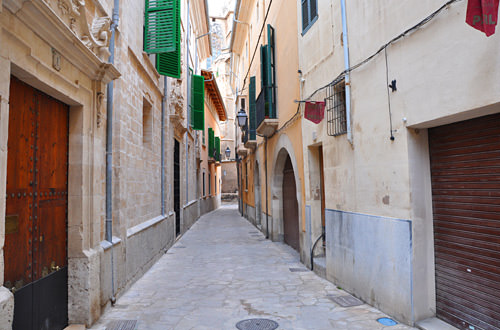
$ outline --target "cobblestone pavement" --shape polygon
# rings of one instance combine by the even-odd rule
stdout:
[[[384,326],[377,322],[378,318],[387,316],[367,304],[346,309],[331,301],[328,296],[348,295],[343,291],[338,289],[331,283],[319,277],[300,263],[298,254],[286,245],[269,241],[248,222],[239,215],[235,206],[224,206],[219,209],[202,217],[158,262],[119,299],[114,308],[109,308],[92,330],[103,330],[112,320],[138,320],[138,329],[191,329],[202,330],[235,329],[238,321],[251,318],[266,318],[278,322],[280,330],[363,329],[412,329],[404,325]],[[305,272],[291,272],[289,268],[302,268]]]

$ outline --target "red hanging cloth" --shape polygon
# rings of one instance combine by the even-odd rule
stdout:
[[[499,0],[468,0],[468,3],[466,19],[466,23],[475,28],[485,33],[488,37],[494,34],[497,23],[498,16]]]
[[[304,117],[309,120],[316,124],[318,124],[323,120],[324,116],[325,102],[312,102],[308,101],[306,102],[305,103],[305,112]]]

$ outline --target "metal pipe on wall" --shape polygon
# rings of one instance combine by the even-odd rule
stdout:
[[[114,278],[114,259],[113,255],[112,228],[112,143],[113,135],[112,137],[113,129],[113,105],[114,83],[112,80],[107,87],[107,98],[106,141],[106,203],[106,230],[105,235],[106,239],[111,245],[111,284],[112,290],[110,300],[113,305],[116,301],[115,295]],[[114,64],[116,31],[119,21],[119,0],[114,0],[114,5],[112,17],[111,32],[111,36],[109,48],[110,52],[109,63]]]
[[[269,212],[268,207],[268,173],[267,154],[267,149],[268,139],[266,135],[265,137],[265,176],[266,202],[266,239],[269,239],[269,221],[268,216]]]
[[[187,112],[187,130],[185,134],[185,170],[186,192],[186,205],[189,201],[189,173],[188,152],[189,152],[188,147],[189,140],[188,133],[191,119],[191,115],[189,105],[190,105],[191,83],[189,77],[189,68],[190,50],[189,46],[190,30],[190,5],[188,0],[187,3],[187,18],[186,41],[186,46],[187,50],[186,55],[186,69],[187,91],[187,105],[188,103]]]
[[[162,102],[161,111],[161,215],[164,216],[165,214],[165,200],[164,196],[165,190],[165,138],[164,134],[165,128],[165,111],[167,100],[167,92],[168,94],[167,83],[168,81],[167,76],[164,76],[164,94]]]
[[[342,24],[343,34],[344,56],[344,61],[346,73],[345,78],[345,85],[346,107],[346,116],[347,134],[347,138],[350,143],[353,144],[353,141],[351,125],[351,99],[350,76],[349,70],[350,66],[349,53],[348,36],[347,23],[346,8],[346,4],[345,0],[341,0]]]

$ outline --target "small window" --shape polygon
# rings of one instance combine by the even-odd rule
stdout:
[[[302,34],[304,34],[313,24],[315,22],[318,15],[317,10],[317,0],[301,0],[302,2],[302,24],[303,30]]]
[[[205,177],[205,172],[203,172],[203,181],[202,179],[203,183],[203,197],[207,196],[206,195],[206,193],[205,186],[206,188],[205,181],[206,178]]]
[[[329,136],[337,136],[347,133],[346,110],[345,80],[341,81],[336,83],[333,83],[327,87],[326,109],[327,113],[327,126]]]
[[[143,145],[145,148],[152,149],[153,123],[152,104],[145,98],[143,98],[143,113],[142,120],[143,132],[142,130],[143,136]]]

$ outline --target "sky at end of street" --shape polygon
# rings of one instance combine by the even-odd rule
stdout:
[[[230,10],[234,8],[234,0],[208,0],[208,2],[209,12],[210,16],[221,16],[225,13],[224,11],[224,7],[226,7]]]

